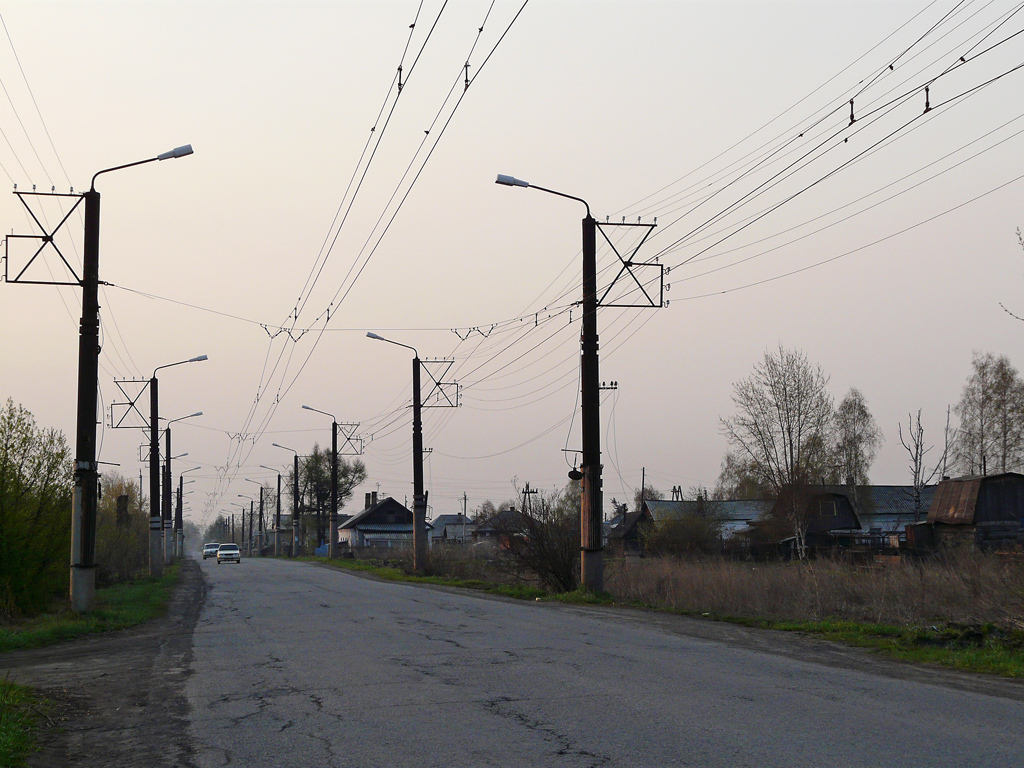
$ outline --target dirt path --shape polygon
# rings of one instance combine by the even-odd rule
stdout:
[[[89,637],[62,645],[0,655],[0,674],[8,674],[13,681],[37,689],[54,704],[39,734],[41,749],[29,759],[29,766],[63,767],[76,765],[161,768],[193,766],[188,738],[188,706],[182,690],[191,668],[192,636],[206,591],[200,567],[193,559],[183,560],[181,581],[172,598],[167,616],[134,629]]]

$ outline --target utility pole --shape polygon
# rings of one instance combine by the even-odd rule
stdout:
[[[422,409],[420,383],[420,359],[417,352],[413,360],[413,462],[414,488],[413,529],[413,569],[418,573],[424,572],[426,564],[426,498],[424,492],[423,469],[423,447],[421,411]]]
[[[524,515],[527,514],[528,505],[532,511],[532,503],[529,502],[530,497],[538,492],[536,489],[531,489],[529,482],[527,482],[523,491],[523,496],[522,511]]]
[[[333,560],[337,557],[338,519],[337,503],[338,499],[338,424],[332,415],[332,443],[331,466],[331,487],[329,521],[329,534],[328,557]]]
[[[583,307],[581,349],[581,403],[583,492],[581,523],[581,582],[586,589],[596,592],[603,591],[602,502],[602,466],[600,462],[600,417],[599,344],[597,322],[596,244],[596,223],[587,205],[587,214],[582,223],[583,257]]]
[[[262,540],[265,534],[264,517],[264,491],[262,483],[260,486],[259,505],[259,525],[257,534],[256,545],[258,554],[262,555],[262,548],[263,544]]]
[[[155,161],[180,157],[193,153],[189,144],[150,158],[101,170],[93,175],[89,191],[79,196],[72,193],[66,196],[79,198],[85,202],[82,276],[73,282],[41,281],[21,278],[44,248],[54,243],[53,233],[70,218],[70,210],[53,232],[43,234],[41,246],[26,266],[12,279],[5,277],[8,282],[78,285],[82,288],[82,312],[79,331],[79,340],[76,437],[73,486],[69,591],[72,610],[79,613],[90,611],[95,604],[95,555],[98,496],[98,467],[96,447],[99,335],[99,306],[98,302],[99,268],[100,193],[95,190],[96,179],[102,174]],[[5,251],[9,261],[10,247]],[[22,194],[16,193],[24,204]]]
[[[163,496],[163,553],[165,565],[173,562],[172,538],[173,540],[171,505],[172,476],[171,471],[171,430],[169,424],[165,429],[165,446]]]
[[[298,552],[301,522],[299,491],[299,460],[297,452],[294,454],[293,477],[293,505],[292,530],[293,538],[291,550],[291,557],[297,556]]]
[[[162,577],[163,565],[163,555],[161,545],[160,478],[158,410],[158,380],[154,374],[150,381],[150,521],[150,537],[149,572],[151,577]]]
[[[180,474],[174,527],[175,533],[175,556],[180,558],[184,556],[183,545],[183,486],[184,482],[183,475]]]
[[[253,539],[254,509],[254,501],[250,499],[249,524],[249,536],[247,550],[249,556],[252,556],[252,551],[253,547],[252,543]]]
[[[276,557],[280,556],[281,540],[281,476],[278,472],[277,483],[277,500],[276,507],[275,530],[274,555]]]

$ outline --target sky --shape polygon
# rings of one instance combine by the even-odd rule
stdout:
[[[146,434],[118,405],[159,367],[206,353],[210,360],[160,370],[160,414],[172,419],[203,411],[172,426],[175,474],[188,468],[187,516],[204,526],[290,467],[292,453],[330,445],[330,414],[360,436],[368,477],[345,510],[359,509],[366,490],[411,501],[411,350],[366,338],[368,330],[416,349],[422,359],[453,360],[442,381],[458,381],[460,407],[425,409],[426,482],[432,516],[514,498],[525,482],[546,492],[564,485],[580,444],[578,385],[582,204],[540,191],[495,185],[499,172],[585,200],[600,223],[599,285],[609,304],[640,304],[640,293],[615,277],[621,261],[649,233],[633,260],[659,264],[637,270],[650,289],[666,266],[661,307],[603,307],[599,312],[602,381],[601,429],[605,513],[646,481],[661,491],[715,484],[727,446],[719,422],[733,413],[732,389],[767,351],[795,347],[824,370],[837,403],[852,386],[861,390],[886,440],[869,474],[875,483],[906,484],[911,478],[896,428],[920,408],[927,442],[941,444],[947,406],[956,404],[977,351],[1004,354],[1019,367],[1024,326],[1002,307],[1024,317],[1024,254],[1016,232],[1024,223],[1024,13],[1014,1],[827,2],[419,1],[385,2],[32,2],[0,3],[0,181],[9,189],[82,193],[96,172],[191,143],[194,155],[101,175],[101,459],[106,470],[138,478]],[[7,239],[0,295],[0,393],[75,440],[79,288],[10,283],[38,246],[24,238]],[[3,234],[41,234],[18,195],[0,195]],[[73,268],[81,264],[82,220],[77,209],[53,238]],[[50,231],[77,198],[34,196],[35,215]],[[25,276],[67,281],[68,272],[49,248]]]

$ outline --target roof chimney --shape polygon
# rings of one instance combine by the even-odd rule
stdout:
[[[371,506],[371,492],[366,492],[364,496],[364,509],[369,509]]]
[[[371,500],[371,504],[368,506],[375,506],[378,502],[378,491],[373,491],[370,495]]]

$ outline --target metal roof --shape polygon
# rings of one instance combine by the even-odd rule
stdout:
[[[671,519],[684,515],[711,513],[727,522],[745,522],[760,518],[765,511],[770,508],[770,504],[759,500],[718,500],[694,501],[645,500],[645,504],[656,521]]]

